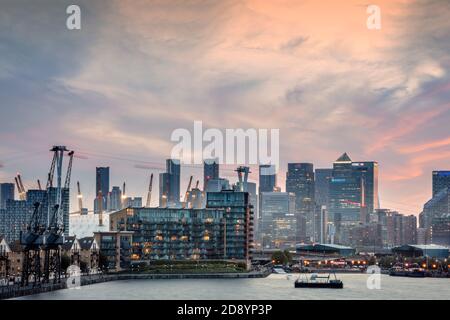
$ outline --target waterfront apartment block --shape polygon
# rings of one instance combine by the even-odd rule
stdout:
[[[110,229],[114,232],[131,232],[133,236],[132,249],[132,259],[140,261],[165,259],[170,260],[185,260],[228,259],[246,260],[250,258],[249,249],[253,239],[253,222],[252,218],[253,212],[249,200],[249,195],[245,192],[225,192],[208,193],[207,208],[202,209],[182,208],[129,208],[110,214]]]

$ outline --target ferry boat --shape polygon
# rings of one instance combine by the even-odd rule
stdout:
[[[335,279],[331,279],[331,273],[326,276],[320,276],[317,274],[311,274],[309,278],[305,275],[299,277],[295,282],[295,288],[322,288],[343,289],[343,282],[337,278],[335,273],[333,273]]]

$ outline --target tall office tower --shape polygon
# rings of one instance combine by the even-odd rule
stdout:
[[[314,169],[312,163],[288,163],[288,170],[286,176],[286,192],[295,194],[296,203],[297,225],[297,241],[312,240],[314,239],[314,228],[315,200]]]
[[[327,242],[328,222],[328,216],[327,207],[325,206],[321,206],[316,204],[314,213],[313,228],[314,226],[313,233],[313,239],[312,239],[314,242],[325,243]]]
[[[422,213],[419,215],[420,227],[427,229],[431,237],[432,244],[439,244],[441,245],[450,246],[450,187],[442,189],[425,204]]]
[[[296,220],[295,199],[295,194],[284,192],[264,192],[260,194],[260,211],[261,213],[259,231],[260,235],[260,240],[263,248],[277,248],[295,246],[297,239],[297,232],[296,228],[297,224]]]
[[[401,245],[407,244],[417,244],[417,217],[413,215],[405,216],[405,214],[402,218]]]
[[[180,206],[180,161],[176,159],[167,159],[166,162],[166,172],[159,175],[159,187],[160,195],[159,199],[160,207],[176,207]]]
[[[321,206],[325,206],[329,207],[329,193],[330,181],[332,177],[332,173],[333,169],[325,169],[315,169],[315,201],[317,205]]]
[[[433,171],[432,176],[432,193],[433,197],[439,193],[442,189],[449,188],[450,186],[450,171]]]
[[[113,186],[111,192],[108,193],[108,202],[107,206],[110,211],[116,211],[122,209],[122,190],[117,186]]]
[[[365,161],[361,162],[352,162],[353,171],[353,175],[358,179],[360,179],[363,186],[363,190],[364,198],[362,202],[366,205],[368,215],[372,215],[376,209],[379,209],[378,181],[378,163],[373,161]]]
[[[107,200],[109,191],[110,175],[110,168],[108,167],[96,167],[96,191],[94,203],[94,213],[98,213],[99,208],[98,199],[98,195],[101,188],[103,200],[102,207],[103,210],[108,210],[107,203],[108,205]]]
[[[349,234],[349,228],[358,224],[361,222],[365,223],[369,221],[369,217],[373,215],[374,210],[379,208],[378,187],[378,164],[375,162],[353,162],[348,155],[345,153],[334,162],[333,167],[332,177],[330,181],[329,196],[329,209],[330,221],[334,221],[336,228],[336,237],[340,242],[345,244]]]
[[[0,186],[0,209],[5,209],[6,207],[6,201],[9,200],[14,200],[15,196],[15,188],[13,183],[1,183]]]
[[[276,187],[276,167],[273,165],[260,165],[259,168],[259,188],[258,193],[260,194],[263,192],[273,192]]]
[[[206,159],[204,162],[204,181],[203,190],[207,190],[208,181],[212,179],[219,179],[219,161],[216,157],[216,159]]]

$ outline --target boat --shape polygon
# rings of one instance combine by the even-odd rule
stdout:
[[[392,276],[412,277],[417,278],[421,278],[426,277],[426,271],[422,268],[419,267],[418,264],[414,264],[409,267],[410,268],[406,267],[400,264],[398,264],[389,270],[389,275]]]
[[[343,282],[337,278],[335,273],[333,273],[335,279],[331,279],[331,272],[326,276],[320,276],[317,274],[312,274],[309,278],[305,275],[302,277],[301,275],[295,282],[295,288],[320,288],[343,289]]]

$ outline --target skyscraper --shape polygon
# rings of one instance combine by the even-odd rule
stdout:
[[[297,240],[300,241],[313,238],[314,222],[315,199],[314,170],[312,163],[288,163],[288,170],[286,176],[286,192],[295,194],[297,222]]]
[[[122,209],[122,190],[117,186],[113,186],[111,192],[108,193],[108,203],[107,205],[108,209],[112,211],[116,211]]]
[[[161,207],[176,207],[180,205],[180,164],[179,160],[175,159],[166,159],[166,172],[159,175],[159,187],[160,195],[159,202]]]
[[[13,183],[1,183],[0,186],[0,209],[5,209],[6,207],[6,201],[9,200],[14,200],[15,194],[14,196],[15,188]]]
[[[373,214],[374,210],[379,208],[378,187],[378,164],[372,161],[368,162],[353,162],[348,155],[345,153],[335,161],[333,165],[332,177],[330,181],[329,196],[329,211],[330,221],[335,224],[337,233],[338,241],[345,243],[349,234],[347,229],[361,222],[365,223],[369,221],[369,217]]]
[[[280,247],[291,246],[295,244],[297,240],[297,228],[295,204],[295,196],[293,193],[281,192],[264,192],[260,194],[260,211],[261,213],[259,231],[262,247]]]
[[[260,165],[259,168],[259,195],[263,192],[273,192],[276,186],[276,167],[273,165]]]
[[[332,173],[333,169],[329,168],[324,169],[315,169],[315,201],[317,205],[321,206],[325,206],[329,207],[329,193],[330,181],[332,177]]]
[[[99,192],[101,189],[102,195],[102,209],[104,210],[108,210],[107,203],[108,205],[107,200],[109,191],[110,175],[110,168],[108,167],[96,167],[96,191],[94,203],[94,213],[98,213],[99,208],[98,199]]]
[[[450,186],[450,171],[433,171],[432,176],[432,193],[433,197],[439,193],[442,189],[449,188]]]
[[[207,188],[208,181],[212,179],[219,179],[219,166],[218,159],[206,159],[204,162],[204,183],[203,190],[206,190]]]

